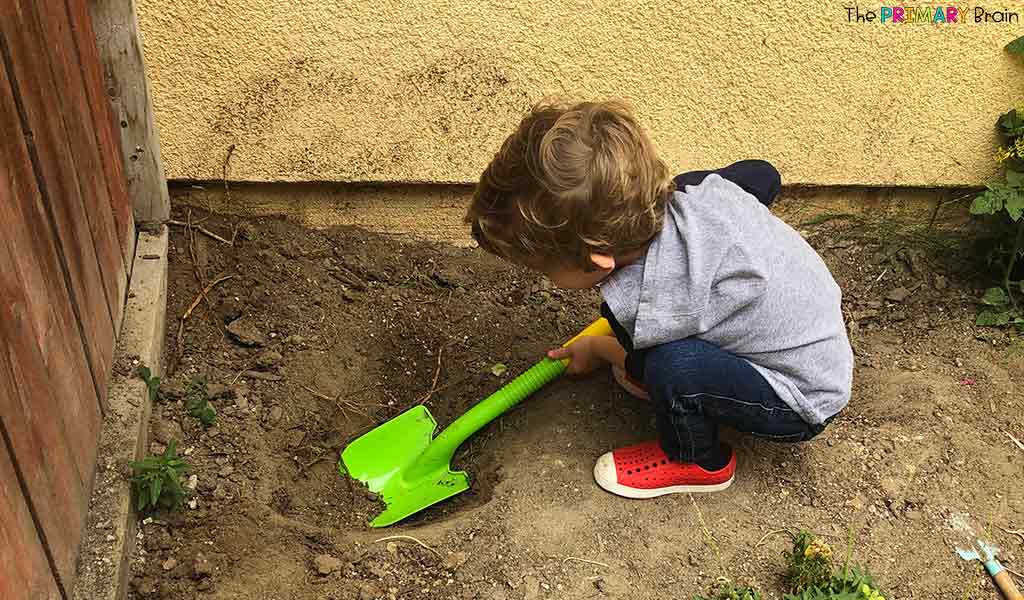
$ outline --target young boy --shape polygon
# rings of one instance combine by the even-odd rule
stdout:
[[[569,373],[582,374],[609,363],[618,381],[636,396],[649,398],[656,415],[658,440],[614,450],[600,457],[593,471],[598,484],[610,492],[632,498],[647,498],[675,492],[708,492],[726,489],[733,481],[736,461],[733,451],[718,441],[720,425],[781,442],[802,442],[819,434],[850,398],[853,360],[840,307],[841,292],[822,260],[799,234],[767,210],[780,188],[780,174],[766,161],[744,161],[716,171],[690,172],[671,179],[645,133],[624,105],[612,102],[536,106],[523,120],[483,172],[466,219],[482,249],[544,273],[557,285],[568,288],[599,286],[604,302],[601,308],[616,336],[584,338],[569,347],[549,351],[550,358],[570,358]]]

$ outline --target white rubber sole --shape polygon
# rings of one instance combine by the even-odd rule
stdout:
[[[594,465],[594,477],[597,484],[606,491],[624,497],[634,499],[647,499],[675,493],[708,493],[722,491],[728,488],[734,482],[734,476],[722,483],[711,485],[689,485],[671,486],[653,489],[645,489],[629,487],[618,483],[616,477],[616,471],[612,454],[610,452],[601,456]]]

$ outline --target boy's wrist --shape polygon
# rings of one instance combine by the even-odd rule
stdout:
[[[616,338],[612,336],[598,336],[593,339],[593,347],[596,355],[603,361],[611,365],[621,368],[625,368],[625,359],[626,355],[625,351]]]

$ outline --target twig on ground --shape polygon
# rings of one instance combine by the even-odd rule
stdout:
[[[721,567],[723,576],[728,574],[725,561],[719,547],[708,526],[702,512],[699,507],[692,493],[688,495],[691,502],[697,513],[698,519],[701,525],[702,531],[708,542],[715,554]]]
[[[430,390],[419,400],[418,399],[417,404],[421,404],[427,402],[437,390],[437,384],[441,368],[441,362],[442,358],[443,346],[439,346],[438,351],[437,364]]]
[[[1012,535],[1018,536],[1020,539],[1022,544],[1024,544],[1024,530],[1011,530],[998,525],[997,525],[1003,532]]]
[[[779,529],[768,532],[763,536],[759,540],[755,545],[755,547],[758,547],[765,543],[771,536],[777,535],[781,533],[785,533],[789,534],[791,532],[787,529]]]
[[[563,559],[563,565],[565,562],[574,561],[594,565],[606,568],[611,568],[609,565],[601,562],[592,560],[570,556]]]
[[[174,226],[178,226],[187,227],[196,230],[205,235],[225,244],[233,246],[233,241],[224,238],[203,227],[175,220],[168,220],[167,224]]]
[[[1022,451],[1024,451],[1024,445],[1021,441],[1008,431],[1003,431],[1017,447]]]
[[[176,354],[175,361],[179,360],[184,351],[184,327],[185,323],[202,300],[215,286],[227,280],[234,278],[236,275],[228,275],[217,279],[208,285],[201,291],[190,305],[181,318],[179,324],[176,341]]]
[[[867,288],[864,292],[866,295],[874,286],[876,284],[888,273],[889,269],[887,266],[881,273]]]
[[[397,540],[412,541],[425,549],[433,553],[441,559],[441,554],[415,537],[406,535],[395,535],[393,536],[389,536],[374,540],[374,543]]]
[[[1024,581],[1024,575],[1010,568],[1003,565],[1003,568],[1008,572],[1022,581]]]
[[[342,397],[342,393],[332,398],[306,385],[300,384],[301,387],[316,397],[323,400],[337,404],[343,413],[347,410],[352,411],[365,417],[369,416],[365,412],[361,410],[359,406],[353,402]]]

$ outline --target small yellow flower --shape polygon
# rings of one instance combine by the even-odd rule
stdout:
[[[832,556],[832,550],[829,545],[819,538],[815,538],[806,548],[804,553],[805,557],[821,556],[825,559],[830,559]]]

